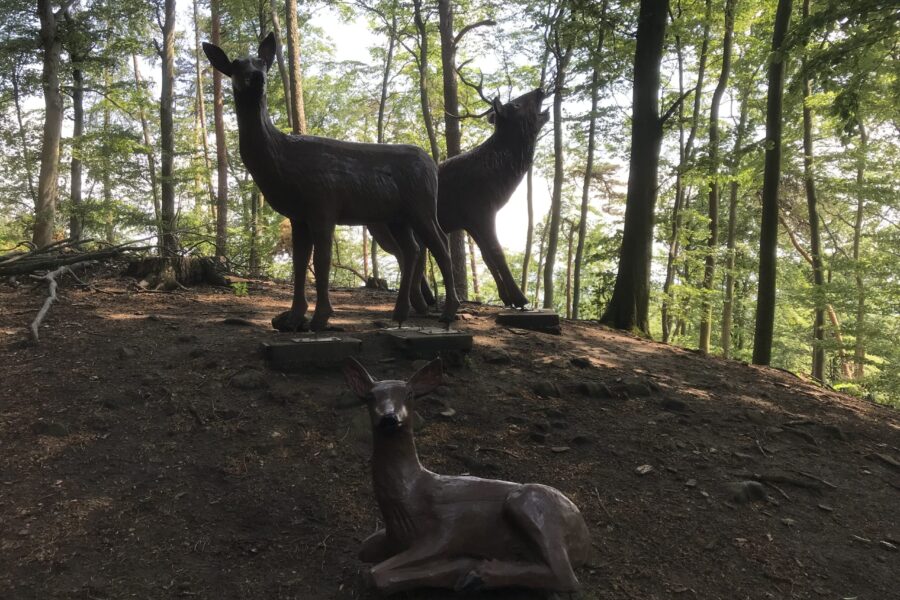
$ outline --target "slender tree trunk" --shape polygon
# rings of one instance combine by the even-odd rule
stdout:
[[[259,211],[261,204],[261,193],[254,183],[251,189],[250,216],[250,239],[249,262],[249,269],[251,277],[258,277],[260,274],[260,265],[258,244],[259,232]]]
[[[544,226],[541,233],[541,237],[539,243],[538,262],[537,266],[535,287],[533,305],[537,305],[541,289],[541,279],[540,275],[543,266],[545,251],[544,253],[547,234],[547,222],[545,221]]]
[[[362,234],[362,247],[363,269],[364,276],[366,281],[370,280],[369,279],[369,267],[368,244],[368,230],[366,226],[361,226]]]
[[[76,56],[72,55],[73,68],[72,72],[73,82],[72,98],[73,106],[73,122],[72,153],[70,173],[70,195],[71,201],[69,226],[69,238],[76,240],[82,239],[84,222],[82,195],[82,170],[81,145],[84,128],[84,112],[83,107],[84,85],[83,73]]]
[[[104,102],[102,114],[102,130],[103,134],[102,155],[102,171],[101,176],[103,207],[103,217],[105,233],[105,241],[109,244],[114,244],[114,213],[111,178],[112,172],[112,166],[111,162],[112,148],[110,144],[110,113],[109,102]],[[110,89],[110,78],[108,68],[103,68],[104,85],[105,89]]]
[[[605,29],[601,28],[598,34],[599,36],[591,78],[590,90],[591,96],[591,106],[588,130],[587,149],[587,154],[583,184],[575,259],[571,319],[578,319],[581,296],[581,275],[584,258],[584,247],[587,229],[587,220],[596,141],[597,112],[599,103],[600,77],[600,67],[599,63],[603,50]],[[605,18],[609,0],[603,0],[600,16],[602,22]]]
[[[855,328],[854,361],[854,379],[863,380],[865,373],[866,347],[865,340],[865,318],[866,314],[865,297],[865,291],[862,266],[860,262],[860,245],[865,205],[865,177],[867,145],[867,134],[862,117],[859,122],[860,141],[858,151],[856,184],[857,182],[857,207],[854,225],[853,244],[853,255],[857,296],[857,304]]]
[[[178,251],[178,242],[175,235],[176,224],[174,166],[174,121],[173,114],[174,92],[175,18],[175,0],[165,0],[165,14],[162,26],[163,43],[161,48],[162,70],[161,74],[160,121],[161,151],[161,248],[165,256],[174,256]]]
[[[283,43],[281,26],[278,11],[277,0],[270,0],[270,16],[272,23],[272,27],[276,40],[276,58],[280,80],[281,80],[284,92],[287,122],[289,127],[293,128],[293,119],[291,99],[291,92],[290,81],[283,51]]]
[[[214,121],[216,144],[217,182],[216,205],[216,257],[220,259],[225,257],[227,253],[228,193],[228,163],[224,121],[222,75],[218,70],[213,69],[213,87]],[[221,28],[220,0],[211,0],[211,36],[213,45],[220,45]]]
[[[199,127],[199,137],[201,143],[204,179],[209,200],[210,212],[214,219],[217,212],[217,197],[213,186],[208,139],[203,72],[203,63],[200,36],[200,24],[197,0],[193,0],[195,55],[195,73],[197,120]],[[211,37],[217,38],[218,31],[214,31]],[[217,0],[211,0],[211,6],[217,4]],[[213,39],[211,43],[218,44],[218,40]],[[219,73],[213,68],[214,77]]]
[[[564,49],[556,48],[554,54],[556,61],[556,80],[553,101],[554,157],[554,177],[552,190],[549,228],[544,269],[543,273],[544,283],[544,291],[543,308],[551,310],[554,306],[554,274],[562,208],[562,187],[565,176],[564,167],[564,157],[562,115],[562,105],[568,64],[572,53],[572,45]],[[560,24],[564,16],[561,11],[559,19]]]
[[[782,109],[785,55],[783,45],[789,24],[793,0],[779,0],[775,18],[768,78],[766,129],[766,144],[762,201],[762,217],[760,233],[760,250],[758,286],[753,356],[753,364],[766,365],[770,363],[775,314],[777,250],[779,202],[779,189],[781,169],[782,143]]]
[[[470,267],[472,274],[473,291],[474,301],[477,302],[481,302],[480,287],[476,265],[475,248],[473,240],[470,235],[466,235],[468,246],[468,250],[470,261]]]
[[[397,28],[398,24],[396,6],[396,1],[393,6],[391,18],[391,25],[388,34],[388,45],[382,75],[381,87],[377,119],[377,143],[381,144],[385,143],[385,125],[387,98],[388,96],[390,77],[397,38]]]
[[[29,197],[34,204],[37,205],[37,195],[34,188],[31,158],[28,145],[25,128],[21,105],[21,99],[19,86],[18,63],[13,65],[11,78],[13,89],[13,96],[18,126],[19,139],[22,151],[22,156],[27,182]]]
[[[732,158],[728,222],[726,263],[725,272],[725,293],[723,307],[721,342],[724,358],[731,358],[735,279],[734,274],[736,250],[736,230],[739,186],[738,177],[742,152],[743,141],[745,134],[749,108],[749,96],[752,85],[752,80],[743,92],[740,102],[740,114],[735,136]]]
[[[161,211],[161,207],[159,195],[159,187],[157,175],[155,154],[153,150],[154,146],[151,140],[148,123],[145,112],[143,94],[141,94],[141,98],[138,109],[138,113],[142,129],[142,134],[148,162],[148,168],[151,186],[151,191],[157,232],[162,230]],[[136,54],[132,54],[132,58],[136,88],[141,89],[143,84],[140,72],[138,59]]]
[[[422,16],[422,0],[413,0],[414,20],[418,35],[418,54],[415,58],[417,63],[419,78],[419,94],[423,120],[429,142],[432,157],[436,162],[440,162],[440,150],[432,116],[428,91],[428,61],[429,43],[426,25]]]
[[[630,164],[624,228],[619,264],[613,295],[600,321],[612,327],[629,330],[636,329],[649,336],[648,317],[654,217],[657,193],[658,162],[662,137],[662,123],[659,113],[658,99],[660,76],[660,70],[669,0],[641,0],[634,65],[633,108]]]
[[[534,227],[533,188],[533,166],[529,166],[526,176],[527,227],[526,239],[521,278],[521,287],[523,294],[527,294],[528,279],[532,250]]]
[[[292,130],[294,134],[306,134],[307,128],[303,98],[302,81],[300,39],[298,25],[297,0],[286,0],[286,17],[289,59],[289,69],[291,85],[290,90],[291,114],[293,115]]]
[[[814,152],[812,136],[812,116],[809,100],[811,93],[811,83],[809,78],[805,77],[802,83],[803,109],[804,180],[807,203],[810,232],[810,260],[813,272],[815,305],[813,331],[814,335],[811,373],[812,377],[820,381],[825,380],[825,359],[824,336],[825,321],[824,298],[824,276],[821,255],[820,228],[818,215],[817,198],[813,170]],[[802,18],[805,23],[809,17],[809,0],[803,0],[802,9]]]
[[[709,227],[708,249],[705,261],[703,284],[704,293],[701,314],[699,337],[699,347],[701,354],[708,355],[710,348],[712,309],[711,297],[715,275],[716,258],[719,242],[719,134],[718,126],[719,105],[728,83],[730,73],[734,19],[736,0],[726,0],[725,11],[725,28],[723,44],[722,69],[712,99],[709,122],[709,186],[708,205]]]
[[[698,130],[708,54],[712,8],[712,0],[705,0],[702,40],[698,61],[697,79],[693,94],[693,105],[690,129],[686,142],[684,136],[684,117],[683,104],[678,105],[679,137],[679,164],[676,170],[675,193],[672,214],[672,228],[669,240],[666,274],[663,289],[663,298],[661,310],[662,332],[664,342],[669,342],[672,336],[672,325],[670,315],[670,304],[674,302],[671,291],[676,276],[676,261],[679,255],[680,245],[679,240],[682,222],[682,214],[686,208],[684,181],[684,175],[693,163],[695,154],[694,143]],[[678,67],[679,93],[684,94],[684,61],[680,36],[676,35],[675,42]],[[680,3],[678,16],[681,17]]]
[[[58,194],[58,173],[63,112],[63,101],[59,83],[60,61],[62,44],[58,31],[58,20],[61,16],[54,12],[50,0],[38,0],[37,5],[40,24],[39,36],[42,52],[42,83],[45,109],[42,142],[38,192],[35,204],[35,217],[32,242],[41,249],[52,242]]]
[[[461,153],[461,138],[459,120],[458,86],[455,69],[456,65],[456,45],[454,38],[453,8],[450,0],[438,0],[439,24],[443,81],[445,136],[447,159]],[[455,288],[459,298],[465,301],[468,297],[468,287],[466,263],[465,231],[456,231],[449,235],[451,257]]]
[[[573,318],[573,300],[572,279],[573,263],[572,265],[573,255],[573,244],[576,233],[576,224],[571,221],[567,238],[566,269],[566,308],[565,312],[567,320]]]

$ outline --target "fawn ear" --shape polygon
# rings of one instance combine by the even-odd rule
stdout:
[[[409,379],[408,386],[412,388],[415,396],[422,396],[432,391],[442,383],[442,362],[439,356],[424,366]]]
[[[206,42],[202,44],[204,52],[212,66],[226,76],[231,77],[232,73],[232,62],[221,48],[213,44]]]
[[[270,32],[261,43],[258,49],[258,58],[262,59],[265,62],[267,71],[271,68],[275,57],[276,49],[276,44],[274,32]]]
[[[348,357],[344,362],[343,371],[347,384],[356,395],[361,398],[367,398],[375,382],[362,364],[352,357]]]

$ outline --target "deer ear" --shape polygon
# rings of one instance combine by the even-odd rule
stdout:
[[[438,357],[424,366],[409,379],[408,384],[413,390],[415,396],[422,396],[432,391],[442,383],[442,360]]]
[[[366,370],[361,363],[349,356],[345,361],[343,367],[343,371],[347,384],[356,395],[361,398],[367,398],[375,382],[371,376]]]
[[[504,108],[499,96],[496,96],[492,101],[492,107],[495,114],[500,115]]]
[[[276,50],[276,44],[274,32],[270,32],[261,43],[258,49],[258,57],[265,62],[267,70],[270,69],[274,61]]]
[[[213,44],[205,42],[202,45],[204,52],[212,66],[217,70],[230,78],[232,74],[232,62],[221,48]]]

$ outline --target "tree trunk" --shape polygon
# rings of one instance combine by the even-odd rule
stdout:
[[[303,98],[300,41],[298,25],[297,0],[286,0],[286,19],[289,57],[290,91],[291,114],[293,115],[292,130],[294,134],[306,134],[307,128]]]
[[[377,143],[381,144],[385,143],[385,130],[384,132],[387,98],[394,53],[397,37],[397,24],[396,3],[394,3],[391,18],[391,23],[388,35],[388,46],[382,74],[381,89],[380,94],[376,128]]]
[[[199,13],[197,0],[193,0],[193,8],[194,22],[196,97],[197,121],[199,125],[199,135],[201,144],[204,169],[204,178],[209,200],[210,212],[214,219],[217,212],[217,197],[213,186],[208,144],[207,123],[205,103],[205,94],[203,76],[203,60],[200,40]],[[212,35],[214,45],[220,43],[215,39],[217,35]],[[219,71],[213,70],[215,78]],[[213,0],[210,5],[218,3]],[[214,34],[219,33],[214,30]]]
[[[556,70],[553,103],[554,161],[554,177],[552,190],[549,228],[544,269],[543,273],[544,283],[544,291],[543,308],[551,310],[554,306],[554,273],[561,217],[562,203],[562,187],[565,176],[564,165],[563,131],[562,118],[562,105],[568,64],[572,54],[572,45],[565,48],[556,47],[553,53],[556,60]],[[556,26],[560,27],[565,14],[561,9]]]
[[[521,287],[523,294],[527,295],[527,290],[529,270],[532,250],[534,227],[533,192],[533,165],[530,165],[526,174],[526,191],[527,213],[527,223],[526,240],[521,277]]]
[[[84,113],[83,106],[84,86],[83,73],[75,55],[71,55],[73,66],[72,74],[73,80],[72,98],[73,106],[73,120],[72,153],[70,173],[70,197],[71,201],[69,225],[69,237],[74,240],[82,240],[84,221],[82,194],[82,170],[81,145],[84,128]]]
[[[473,239],[468,235],[466,235],[468,246],[468,250],[470,261],[470,267],[472,274],[473,291],[474,301],[477,302],[481,302],[480,287],[476,265],[475,248]]]
[[[547,233],[546,220],[541,235],[539,243],[538,261],[536,274],[537,273],[534,295],[534,299],[532,305],[537,305],[540,296],[541,284],[541,279],[540,274],[542,269],[544,258],[544,252]]]
[[[272,23],[272,27],[276,40],[276,58],[280,79],[282,83],[285,100],[286,114],[288,125],[293,131],[293,118],[291,100],[291,90],[289,77],[283,51],[283,44],[281,27],[278,12],[277,0],[270,0],[270,16]]]
[[[782,47],[789,24],[793,0],[779,0],[775,19],[768,75],[766,127],[766,143],[762,200],[762,217],[760,233],[760,251],[756,318],[754,338],[753,364],[770,365],[775,312],[776,292],[776,276],[779,200],[782,147],[782,109],[785,55]]]
[[[566,308],[565,312],[567,320],[573,318],[573,300],[572,279],[573,263],[572,265],[573,255],[573,244],[576,233],[576,224],[571,221],[568,233],[566,261]]]
[[[453,11],[450,0],[438,0],[439,24],[443,81],[445,136],[447,159],[461,153],[461,139],[459,121],[458,87],[455,70],[456,62],[456,44],[454,40]],[[456,231],[449,234],[450,250],[455,288],[459,298],[465,301],[468,297],[468,287],[466,263],[465,231]]]
[[[148,123],[144,107],[143,96],[142,94],[138,109],[139,118],[141,122],[142,132],[144,144],[148,161],[148,166],[155,220],[157,231],[162,231],[161,210],[155,156],[150,136]],[[136,87],[141,90],[142,82],[137,55],[132,53],[132,58]]]
[[[581,296],[581,274],[583,265],[584,247],[587,229],[587,219],[596,141],[597,112],[599,103],[600,77],[600,67],[599,63],[603,50],[605,29],[601,28],[598,34],[599,36],[591,78],[590,90],[591,96],[591,105],[588,131],[587,152],[578,230],[578,236],[575,257],[571,318],[578,319]],[[609,0],[603,0],[600,15],[601,21],[605,20]]]
[[[250,220],[250,239],[249,262],[249,269],[251,277],[259,277],[260,273],[259,246],[259,211],[262,199],[259,189],[254,184],[251,189]]]
[[[41,249],[52,242],[58,194],[58,172],[63,114],[63,101],[59,83],[60,61],[62,44],[58,31],[58,21],[60,14],[54,13],[51,0],[38,0],[37,5],[40,24],[39,36],[42,52],[42,83],[45,108],[38,190],[35,206],[35,219],[32,242]]]
[[[369,275],[368,236],[368,229],[365,225],[361,227],[362,233],[362,248],[363,268],[363,272],[366,283],[369,279]]]
[[[415,58],[417,63],[419,78],[419,89],[423,120],[428,138],[432,157],[436,162],[440,162],[440,151],[431,111],[427,84],[428,80],[428,61],[429,43],[426,25],[422,17],[422,0],[413,0],[414,14],[414,20],[418,35],[418,54]]]
[[[679,254],[680,245],[679,238],[682,221],[682,214],[686,208],[685,203],[684,174],[693,162],[695,154],[694,143],[698,129],[705,72],[708,54],[712,8],[712,0],[705,0],[705,6],[701,47],[698,59],[698,72],[693,94],[693,105],[690,130],[686,142],[684,138],[683,113],[683,104],[678,105],[679,137],[679,164],[676,170],[675,193],[672,214],[672,228],[669,240],[669,248],[667,258],[666,276],[664,281],[661,314],[663,342],[669,342],[672,336],[672,326],[669,314],[669,306],[675,300],[671,297],[671,289],[674,283],[676,272],[675,264]],[[684,62],[680,37],[676,35],[675,40],[678,67],[679,93],[684,94]],[[679,5],[679,18],[682,11]]]
[[[749,108],[749,96],[754,81],[750,81],[743,92],[740,102],[740,114],[735,136],[735,140],[732,155],[732,180],[730,184],[730,192],[727,239],[726,245],[727,249],[725,273],[725,293],[723,307],[721,342],[724,358],[730,358],[731,354],[734,305],[734,296],[735,280],[734,273],[736,248],[736,229],[739,185],[738,178],[742,153],[743,140],[745,135]]]
[[[102,169],[101,176],[103,207],[103,216],[105,232],[105,241],[110,245],[114,244],[114,217],[111,175],[112,168],[111,163],[112,148],[110,144],[110,113],[109,102],[104,102],[102,114],[102,130],[103,134],[102,153]],[[105,89],[110,89],[110,78],[108,68],[103,68],[104,85]]]
[[[862,266],[860,262],[860,246],[865,204],[865,178],[867,143],[867,133],[862,118],[859,118],[860,141],[858,151],[856,184],[857,182],[857,207],[854,225],[853,246],[853,254],[857,300],[854,353],[854,379],[859,380],[864,379],[865,371],[866,350],[865,339],[865,318],[866,314],[865,299],[865,291]]]
[[[726,0],[725,11],[725,29],[723,43],[722,68],[712,99],[709,122],[709,186],[708,205],[709,227],[708,249],[705,261],[703,285],[703,298],[699,336],[699,349],[702,355],[709,355],[711,332],[712,308],[711,297],[715,275],[716,258],[719,242],[719,135],[718,127],[719,105],[728,83],[730,73],[733,31],[736,0]]]
[[[654,217],[657,193],[657,174],[662,132],[658,101],[660,69],[669,0],[641,0],[634,65],[633,110],[630,163],[624,229],[618,270],[613,294],[600,322],[618,329],[637,330],[649,335],[648,313]]]
[[[813,171],[814,151],[812,137],[812,117],[809,99],[811,92],[810,78],[805,77],[802,83],[803,109],[804,180],[807,203],[810,232],[810,259],[813,272],[815,305],[813,330],[814,334],[811,375],[820,382],[825,380],[825,359],[824,336],[825,319],[824,300],[824,278],[822,262],[817,199]],[[804,23],[809,19],[809,0],[803,0],[802,15]],[[806,72],[805,65],[802,70]]]
[[[217,183],[216,206],[216,257],[221,259],[227,255],[228,192],[228,163],[224,122],[222,75],[217,69],[213,69],[213,82],[214,122],[216,142]],[[211,0],[211,40],[214,45],[220,45],[220,27],[221,23],[220,6],[220,0]]]
[[[161,249],[164,256],[174,256],[178,251],[178,242],[175,235],[176,224],[174,166],[174,126],[173,111],[174,95],[175,15],[175,0],[165,0],[165,14],[162,26],[163,43],[161,49],[162,69],[161,73],[160,122],[161,150],[161,229],[159,233],[161,238]]]
[[[18,63],[13,65],[11,75],[11,79],[13,90],[13,96],[18,126],[19,139],[22,150],[22,156],[27,182],[29,197],[36,207],[37,197],[33,182],[32,163],[28,145],[21,106],[21,99],[19,86]]]

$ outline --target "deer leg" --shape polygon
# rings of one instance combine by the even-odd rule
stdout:
[[[514,584],[538,587],[555,591],[565,592],[576,591],[580,586],[571,565],[566,535],[570,528],[562,512],[571,509],[561,504],[558,493],[540,485],[524,485],[508,495],[504,507],[505,514],[513,520],[540,551],[543,563],[535,562],[533,572],[521,566],[514,568],[508,564],[496,561],[494,565],[486,564],[480,573],[486,585],[491,587],[509,585],[508,580],[519,572],[526,579]],[[540,567],[549,569],[550,577],[544,576]]]
[[[369,570],[369,575],[374,586],[380,590],[391,583],[392,572],[416,568],[422,569],[430,564],[439,564],[441,555],[445,549],[445,545],[442,540],[436,538],[420,540],[416,545],[405,550],[387,559],[376,565]]]
[[[419,565],[414,567],[400,568],[382,573],[377,579],[373,578],[373,582],[378,591],[384,594],[390,594],[418,588],[428,587],[435,588],[462,589],[460,586],[470,572],[477,567],[479,560],[470,558],[458,558],[456,559],[441,559]]]
[[[488,245],[485,241],[481,231],[477,229],[466,230],[471,236],[481,251],[483,259],[496,283],[499,295],[501,300],[505,306],[511,306],[512,302],[507,289],[507,283],[502,276],[502,273],[497,269],[496,258],[494,254],[489,251]]]
[[[517,284],[510,270],[501,246],[497,238],[495,224],[491,223],[478,233],[481,239],[478,243],[486,262],[490,261],[492,273],[496,272],[495,279],[500,287],[500,280],[502,280],[507,298],[503,303],[520,308],[526,306],[529,301]]]
[[[310,326],[311,331],[322,331],[327,327],[328,321],[333,314],[333,308],[330,302],[329,293],[329,282],[331,266],[332,243],[334,230],[334,224],[325,224],[315,228],[312,233],[314,249],[313,263],[315,275],[317,296],[316,306]]]
[[[418,287],[419,283],[415,278],[414,270],[419,250],[418,245],[411,229],[404,224],[391,224],[390,230],[398,246],[401,271],[401,277],[397,300],[392,318],[401,325],[409,317],[410,301],[410,293],[413,286]]]
[[[425,276],[425,269],[427,257],[427,252],[423,244],[420,244],[418,253],[413,268],[413,275],[410,286],[410,299],[412,306],[419,315],[427,315],[429,305],[434,304],[434,298],[426,281]]]
[[[306,275],[312,248],[312,238],[308,225],[296,219],[291,219],[293,256],[294,291],[291,309],[283,312],[272,319],[273,328],[280,331],[301,331],[305,329],[307,320],[305,316],[308,309],[308,302],[306,296]]]
[[[358,555],[360,560],[367,563],[378,563],[390,557],[393,552],[391,545],[387,537],[386,530],[382,527],[363,541]]]
[[[443,232],[435,219],[430,220],[432,221],[421,224],[416,232],[433,255],[441,272],[445,287],[445,305],[440,320],[448,324],[454,320],[460,304],[455,288],[447,236]]]

